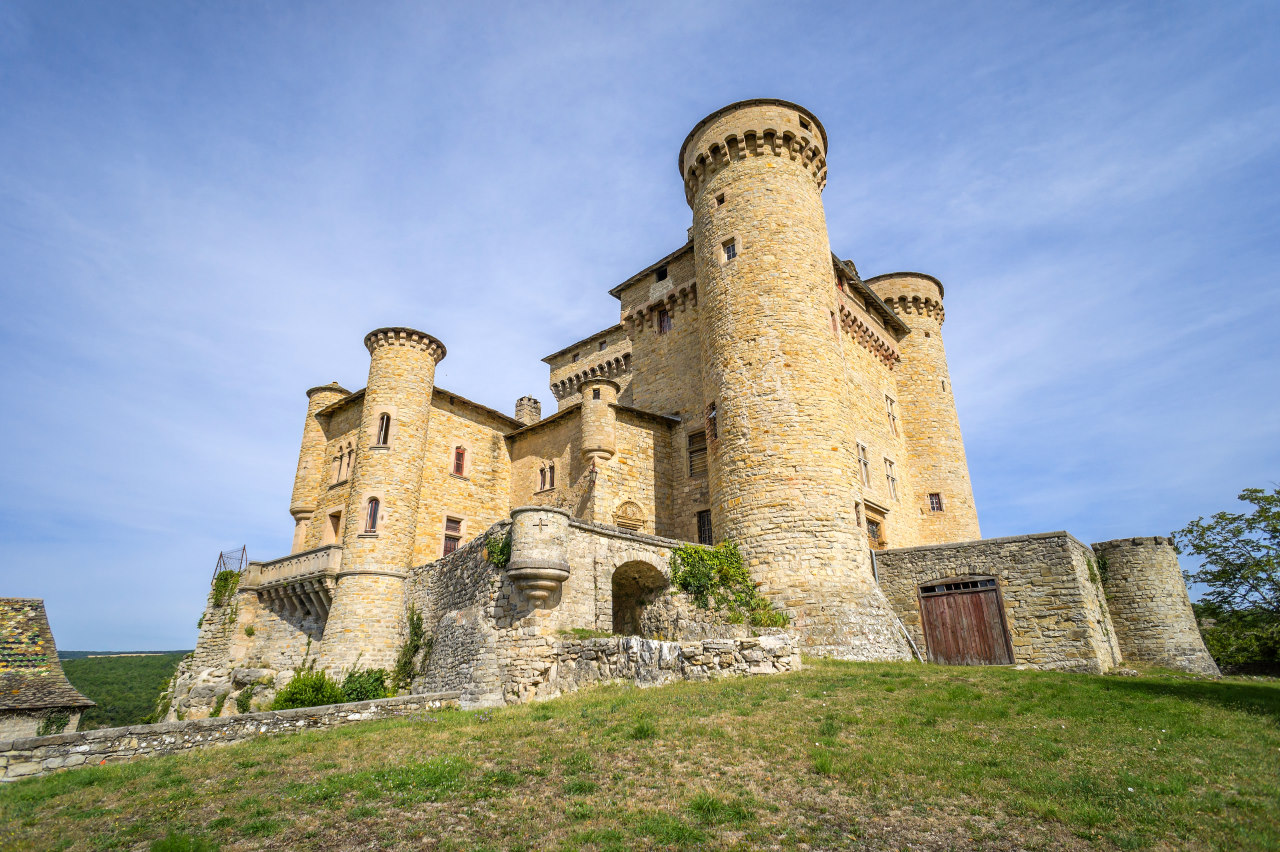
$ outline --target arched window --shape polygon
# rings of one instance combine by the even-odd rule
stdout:
[[[380,502],[377,497],[368,499],[365,527],[365,533],[375,533],[377,530],[377,523],[380,506]]]
[[[457,446],[454,451],[453,462],[453,474],[459,476],[463,476],[465,469],[465,458],[466,452],[465,448],[461,446]]]
[[[555,466],[552,462],[548,467],[548,488],[555,488]]]
[[[376,446],[389,446],[389,439],[391,423],[390,415],[387,413],[382,413],[379,419],[376,437]]]

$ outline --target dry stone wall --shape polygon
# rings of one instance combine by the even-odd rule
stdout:
[[[337,727],[358,722],[407,716],[459,705],[456,692],[407,696],[273,712],[247,714],[226,718],[166,722],[158,724],[104,729],[43,737],[20,738],[0,741],[0,781],[11,781],[38,776],[62,769],[88,767],[245,741],[266,736]]]
[[[1042,669],[1056,669],[1103,673],[1116,665],[1121,658],[1090,549],[1063,531],[1052,533],[883,551],[878,557],[879,583],[922,654],[927,646],[922,626],[918,589],[921,584],[952,578],[995,577],[999,588],[1016,664]]]
[[[1193,612],[1172,540],[1162,537],[1139,537],[1094,543],[1119,647],[1126,658],[1195,673],[1218,676],[1218,667],[1206,649]]]

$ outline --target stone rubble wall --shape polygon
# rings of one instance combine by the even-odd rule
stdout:
[[[1093,544],[1110,608],[1111,617],[1122,653],[1129,659],[1210,676],[1220,675],[1218,668],[1205,646],[1195,618],[1172,541],[1164,537],[1137,537]]]
[[[924,582],[988,575],[997,579],[1016,664],[1039,669],[1056,669],[1102,673],[1117,665],[1121,658],[1095,567],[1091,573],[1092,550],[1063,531],[1041,534],[882,551],[877,556],[880,585],[923,655],[927,649],[921,621],[918,588]]]
[[[197,748],[241,742],[264,736],[336,727],[362,721],[400,717],[458,705],[458,693],[436,693],[242,715],[231,718],[206,719],[104,729],[75,733],[0,741],[0,782],[43,775],[60,769],[120,762],[142,757],[175,753]]]

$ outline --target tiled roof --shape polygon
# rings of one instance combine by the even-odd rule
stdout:
[[[48,623],[42,599],[0,598],[0,710],[81,707],[93,706],[93,702],[81,695],[67,680],[59,663],[55,643]]]

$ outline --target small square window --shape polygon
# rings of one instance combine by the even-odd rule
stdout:
[[[725,202],[725,193],[721,193],[716,196],[716,200],[717,206],[722,206]]]
[[[600,400],[601,398],[600,388],[592,388],[592,400]]]
[[[603,351],[606,349],[608,341],[606,340],[601,340],[598,345],[598,350]]]
[[[799,123],[802,129],[809,131],[812,129],[810,124],[808,120],[803,117],[799,117]]]
[[[931,512],[943,512],[943,502],[940,493],[933,492],[928,495]]]
[[[724,261],[726,262],[731,261],[736,258],[737,255],[736,240],[731,239],[724,242],[722,246]]]
[[[577,352],[573,352],[571,358],[572,362],[577,362],[579,359],[579,353]]]
[[[660,282],[666,280],[668,276],[668,270],[666,266],[662,266],[655,270],[655,281]]]

